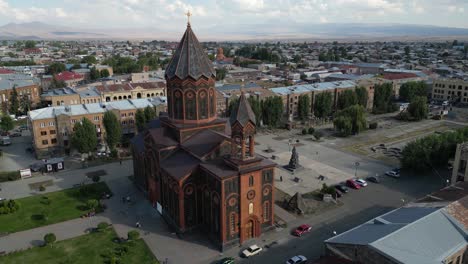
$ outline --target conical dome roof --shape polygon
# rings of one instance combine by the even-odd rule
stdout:
[[[230,122],[232,126],[237,120],[242,126],[246,127],[245,126],[250,120],[254,125],[256,124],[256,120],[255,115],[244,93],[242,92],[237,106],[236,107],[232,112],[230,118]]]
[[[194,33],[189,23],[185,32],[171,60],[166,69],[165,76],[168,80],[177,77],[180,79],[185,79],[190,77],[196,80],[203,76],[207,78],[215,77],[215,71],[210,60],[208,58]]]

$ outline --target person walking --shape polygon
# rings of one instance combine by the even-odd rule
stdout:
[[[280,177],[280,182],[284,181],[283,180],[283,177],[281,175]]]
[[[122,164],[122,159],[120,157],[119,162],[121,166]]]

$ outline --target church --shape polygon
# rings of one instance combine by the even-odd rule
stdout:
[[[241,244],[246,241],[259,236],[274,225],[274,168],[276,164],[255,154],[255,143],[256,125],[255,116],[244,94],[240,96],[238,103],[229,118],[221,118],[217,116],[215,77],[216,72],[188,22],[186,30],[165,72],[168,108],[167,113],[161,113],[158,119],[151,122],[148,129],[132,139],[132,147],[135,182],[162,217],[180,234],[196,230],[200,230],[210,238],[221,250]]]

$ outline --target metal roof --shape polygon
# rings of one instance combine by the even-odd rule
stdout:
[[[270,88],[271,91],[275,93],[280,95],[295,94],[299,94],[307,92],[318,91],[322,91],[338,89],[345,89],[352,88],[356,87],[356,83],[354,81],[346,80],[341,81],[325,82],[319,83],[307,84],[290,86],[284,87]]]

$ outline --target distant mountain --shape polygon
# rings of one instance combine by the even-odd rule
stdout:
[[[449,38],[468,39],[468,29],[464,28],[440,27],[436,26],[393,24],[328,23],[318,24],[304,24],[290,22],[273,26],[269,23],[261,24],[221,24],[210,27],[194,28],[201,40],[310,40],[328,40],[333,39],[346,40],[364,40],[399,39],[406,40],[439,39]],[[185,28],[181,28],[178,32],[161,30],[156,28],[142,28],[82,29],[56,25],[52,25],[40,22],[31,22],[27,23],[10,23],[0,27],[0,39],[58,39],[67,40],[90,39],[139,39],[178,40]]]

